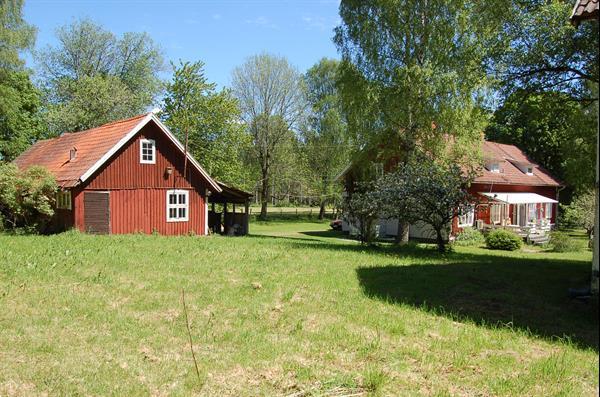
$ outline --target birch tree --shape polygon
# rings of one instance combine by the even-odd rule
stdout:
[[[300,76],[297,70],[284,58],[263,53],[248,58],[244,64],[234,69],[232,76],[232,89],[239,102],[243,118],[252,136],[255,156],[259,165],[261,178],[260,183],[261,218],[266,220],[272,164],[277,151],[288,135],[290,130],[296,130],[304,110],[304,100]]]
[[[360,147],[379,147],[382,162],[394,156],[400,165],[419,145],[438,155],[446,155],[461,161],[477,160],[477,143],[486,124],[486,115],[481,109],[489,83],[487,78],[484,61],[486,54],[485,41],[490,32],[485,29],[485,14],[480,14],[478,2],[463,0],[435,1],[425,0],[347,0],[340,4],[341,25],[336,30],[334,41],[342,55],[344,63],[341,81],[343,104],[348,115],[349,126]],[[402,239],[408,240],[407,224],[400,224]],[[449,137],[455,143],[450,154],[446,150]]]

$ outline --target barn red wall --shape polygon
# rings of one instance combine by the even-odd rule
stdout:
[[[111,232],[116,234],[140,232],[151,233],[155,230],[159,233],[169,235],[192,233],[205,234],[205,195],[207,184],[205,180],[188,161],[187,178],[183,178],[184,156],[156,125],[149,123],[127,144],[122,148],[100,169],[95,173],[77,193],[72,196],[74,220],[75,227],[85,232],[83,197],[85,191],[110,191],[110,214]],[[189,190],[189,220],[185,222],[166,222],[166,191],[174,188]],[[153,139],[156,143],[156,164],[140,164],[140,139]],[[172,174],[168,176],[164,173],[169,166],[173,168]]]
[[[558,200],[558,191],[557,187],[551,186],[539,186],[517,185],[484,184],[473,183],[468,190],[471,195],[480,192],[490,192],[488,193],[501,192],[507,193],[514,192],[520,192],[535,193],[550,198]],[[556,223],[557,211],[557,206],[555,203],[552,207],[552,212],[551,223]],[[482,218],[475,218],[478,219],[484,219],[489,224],[489,208],[482,213]]]
[[[469,193],[473,195],[480,192],[493,193],[510,193],[514,192],[535,193],[550,198],[558,200],[558,191],[556,187],[550,186],[538,186],[516,185],[484,184],[473,183],[468,190]],[[489,225],[490,222],[490,210],[489,206],[477,206],[475,214],[475,220],[482,220]],[[460,233],[463,229],[458,227],[458,219],[456,216],[452,223],[452,234]],[[555,203],[552,207],[552,212],[551,223],[556,223],[557,213],[557,206]],[[509,216],[512,220],[512,210],[510,205],[509,208]],[[538,213],[541,213],[541,205],[537,204]]]

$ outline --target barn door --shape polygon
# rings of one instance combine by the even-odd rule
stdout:
[[[89,233],[98,234],[110,234],[110,211],[109,192],[84,192],[84,217],[85,231]]]

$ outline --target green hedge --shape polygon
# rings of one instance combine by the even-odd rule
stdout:
[[[458,246],[480,246],[485,243],[485,239],[483,234],[478,230],[471,227],[463,228],[463,231],[457,235],[454,244]]]
[[[567,233],[563,232],[556,231],[551,233],[550,243],[553,251],[558,252],[571,252],[578,251],[581,247],[576,240],[569,236]]]
[[[507,230],[501,229],[497,229],[488,233],[485,239],[486,245],[489,249],[500,250],[507,250],[512,251],[521,248],[523,242],[521,237],[513,232]]]

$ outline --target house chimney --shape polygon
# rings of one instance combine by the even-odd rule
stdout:
[[[76,159],[77,153],[77,149],[74,147],[70,149],[69,156],[69,161],[74,161]]]

